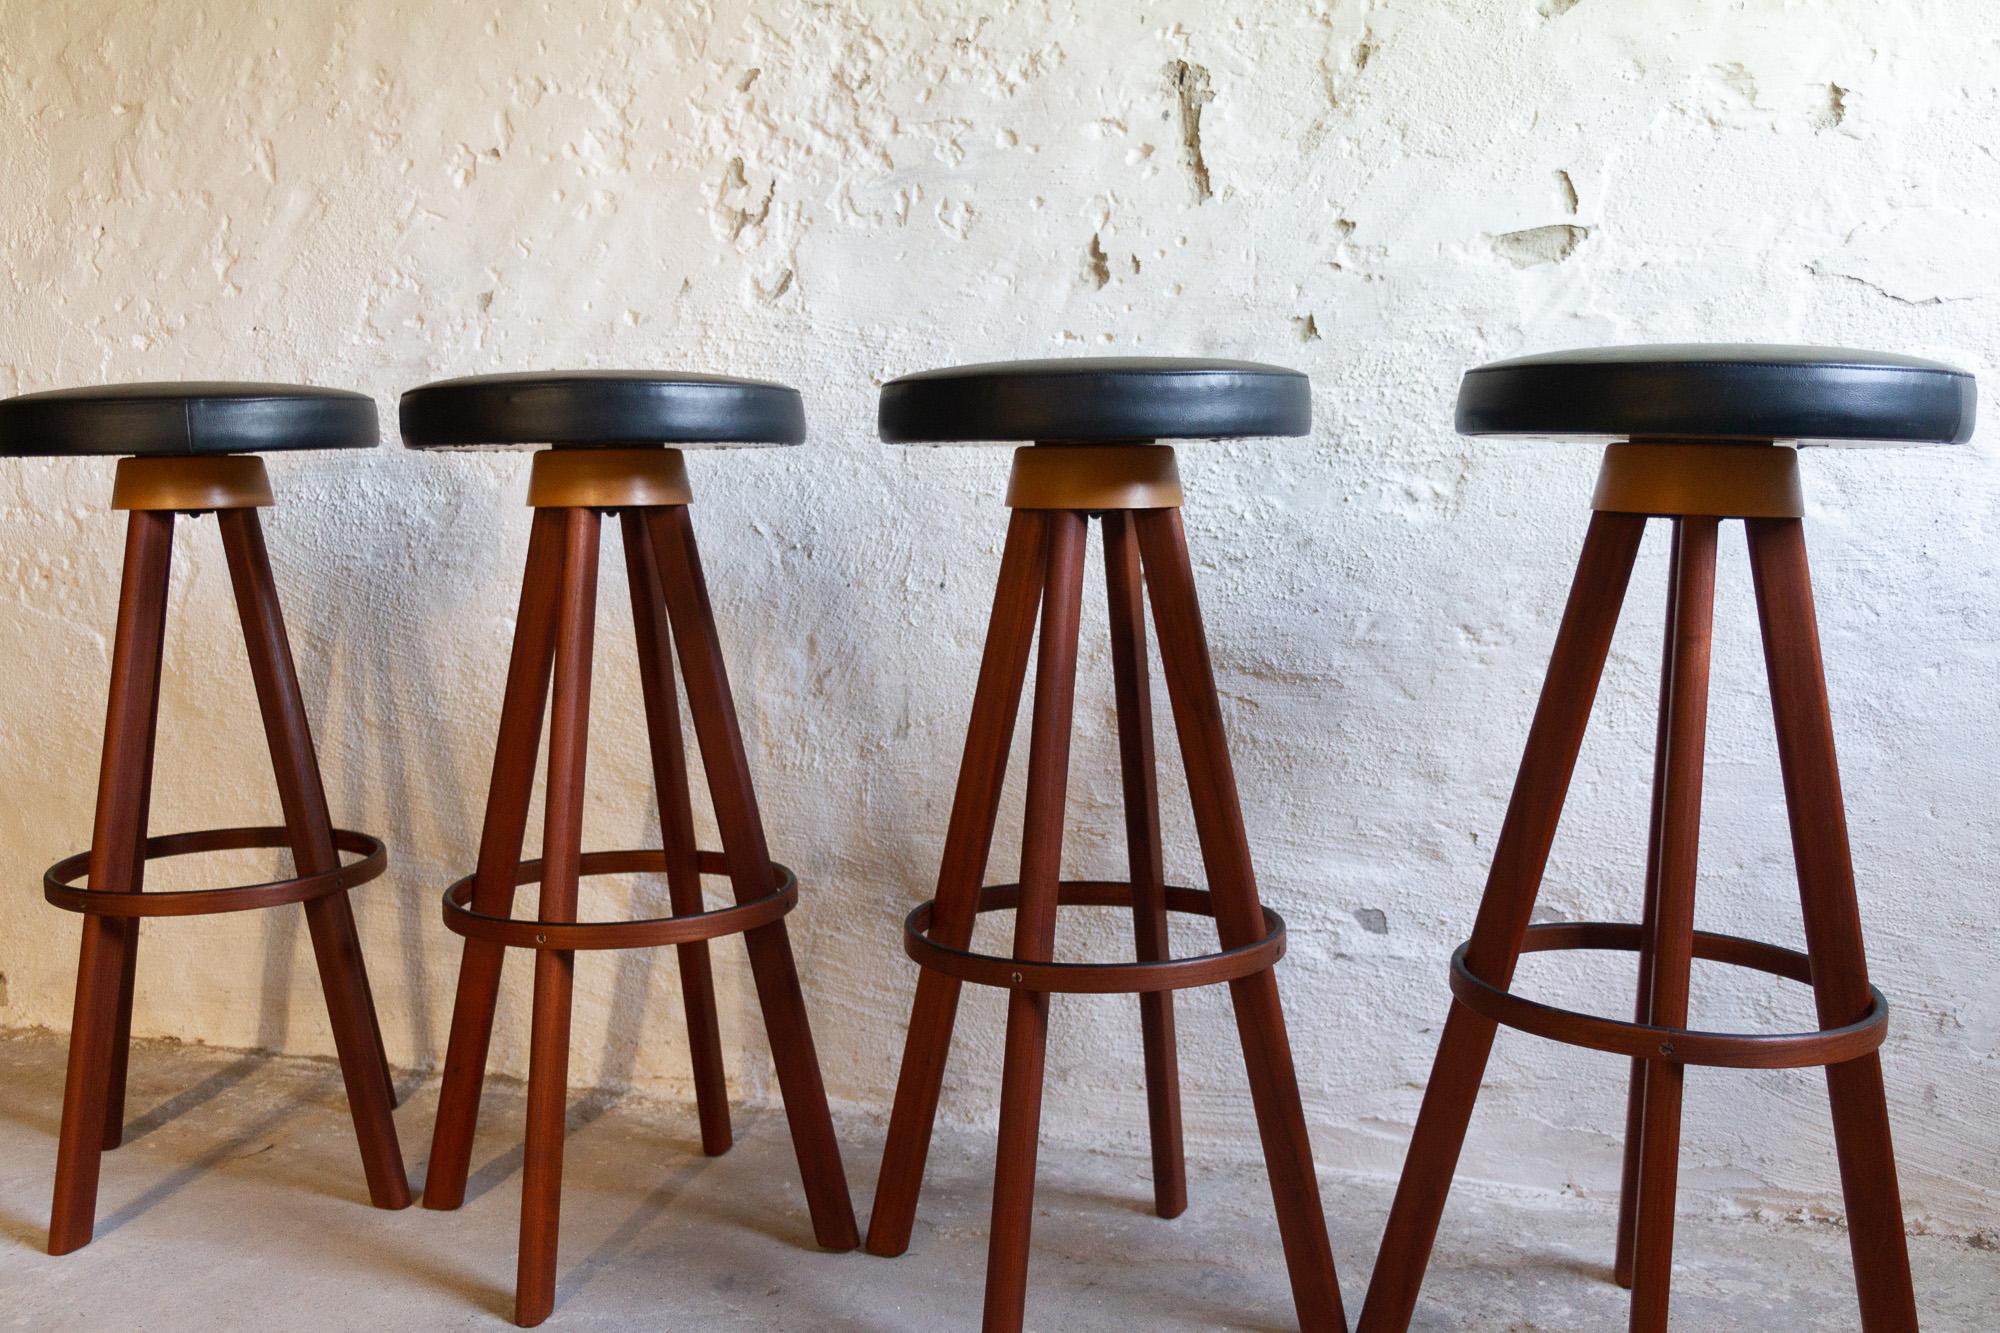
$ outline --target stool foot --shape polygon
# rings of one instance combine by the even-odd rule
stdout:
[[[1694,917],[1718,523],[1714,517],[1698,516],[1674,519],[1672,639],[1664,787],[1659,798],[1659,841],[1655,876],[1656,894],[1649,943],[1652,954],[1648,1022],[1675,1029],[1686,1026],[1694,939]],[[1664,1333],[1668,1318],[1684,1065],[1658,1061],[1646,1072],[1642,1113],[1629,1326],[1635,1333]]]
[[[1474,975],[1502,987],[1512,978],[1644,528],[1644,516],[1599,511],[1592,517],[1466,956]],[[1497,1026],[1454,1000],[1444,1028],[1358,1326],[1361,1333],[1401,1333],[1409,1324]]]
[[[1053,511],[1048,514],[1047,560],[1030,737],[1021,858],[1020,898],[1015,913],[1013,956],[1031,962],[1052,958],[1059,890],[1087,519],[1080,513]],[[1018,989],[1009,996],[983,1324],[988,1333],[1019,1329],[1023,1323],[1046,1049],[1048,995]]]
[[[1658,861],[1661,841],[1662,802],[1667,784],[1666,772],[1679,569],[1680,532],[1676,528],[1672,541],[1665,613],[1655,749],[1640,928],[1642,944],[1637,954],[1634,1022],[1652,1024],[1652,974],[1659,891]],[[1620,1288],[1631,1288],[1637,1225],[1640,1145],[1644,1121],[1645,1081],[1652,1062],[1634,1057],[1630,1072],[1613,1279]]]
[[[1045,511],[1014,509],[1008,531],[939,873],[932,937],[954,948],[966,948],[972,935],[1041,597],[1047,523]],[[925,968],[919,974],[867,1239],[868,1252],[885,1257],[901,1255],[908,1247],[953,1029],[961,982]]]
[[[671,905],[675,916],[692,915],[703,910],[689,783],[672,671],[672,648],[658,563],[640,514],[628,509],[621,518],[641,680]],[[676,947],[703,1154],[717,1157],[732,1147],[733,1137],[708,944],[703,941]]]
[[[134,512],[129,516],[89,870],[90,886],[138,887],[142,869],[174,516],[165,512]],[[129,991],[125,983],[135,954],[139,922],[88,915],[84,919],[47,1249],[58,1256],[87,1245],[92,1237],[101,1152],[122,1137],[124,1047],[129,1036]]]
[[[509,915],[515,894],[515,869],[519,862],[528,819],[554,656],[557,601],[563,573],[563,513],[554,509],[536,509],[532,525],[485,814],[472,905],[488,915]],[[464,944],[423,1199],[424,1208],[454,1210],[463,1204],[505,948],[498,944],[468,938]]]
[[[1192,809],[1223,948],[1235,948],[1260,938],[1265,927],[1179,509],[1137,511],[1134,518],[1145,578],[1150,587],[1161,661],[1183,757]],[[1274,973],[1268,970],[1229,984],[1297,1314],[1303,1329],[1347,1329],[1317,1179]]]
[[[1852,1021],[1871,1006],[1870,990],[1802,524],[1799,519],[1757,519],[1745,523],[1764,647],[1816,1004],[1822,1026]],[[1869,1332],[1916,1330],[1917,1316],[1879,1056],[1873,1054],[1826,1069],[1863,1329]]]
[[[561,538],[563,564],[556,622],[539,919],[554,922],[576,919],[600,523],[596,510],[566,509]],[[541,1323],[554,1307],[574,964],[573,952],[550,949],[536,954],[516,1298],[516,1322],[525,1328]]]
[[[773,874],[690,518],[685,506],[647,508],[644,521],[662,577],[668,618],[679,654],[683,681],[737,901],[743,902],[769,894]],[[859,1237],[786,925],[780,920],[748,932],[744,937],[817,1242],[827,1249],[854,1249]]]
[[[341,863],[257,509],[219,509],[217,516],[296,870],[300,875],[326,874]],[[304,908],[372,1202],[379,1208],[406,1208],[411,1200],[393,1119],[393,1089],[351,905],[345,893],[311,899]]]
[[[1156,765],[1146,646],[1144,587],[1139,547],[1127,513],[1114,511],[1103,514],[1107,597],[1129,865],[1133,890],[1135,950],[1139,961],[1157,961],[1171,957],[1168,935],[1164,859],[1160,833]],[[1156,1213],[1163,1218],[1178,1217],[1187,1207],[1187,1193],[1173,1002],[1170,991],[1139,995]]]

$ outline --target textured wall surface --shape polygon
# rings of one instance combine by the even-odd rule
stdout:
[[[849,1108],[887,1106],[913,979],[897,926],[934,874],[1004,520],[999,449],[896,450],[872,439],[873,393],[885,377],[948,361],[1115,351],[1252,356],[1309,370],[1318,422],[1310,440],[1191,446],[1187,518],[1264,890],[1294,927],[1281,977],[1321,1161],[1329,1170],[1396,1171],[1445,1005],[1445,956],[1469,926],[1584,523],[1595,458],[1588,446],[1462,441],[1449,428],[1457,373],[1486,358],[1577,343],[1718,338],[1848,343],[1995,364],[2000,22],[1987,0],[1508,0],[1162,3],[474,4],[0,1],[0,390],[152,378],[289,378],[366,389],[389,411],[400,388],[438,375],[562,366],[676,366],[785,378],[807,391],[813,439],[801,450],[694,456],[697,515],[775,853],[798,869],[807,897],[793,920],[831,1094]],[[1962,1233],[1989,1226],[2000,1197],[2000,991],[1992,984],[2000,486],[1990,449],[1813,453],[1810,530],[1872,960],[1898,1008],[1886,1055],[1912,1221]],[[435,895],[472,860],[527,528],[524,456],[407,456],[391,437],[377,454],[278,459],[268,528],[338,820],[390,839],[393,871],[355,899],[393,1060],[420,1067],[440,1060],[457,957]],[[0,468],[0,1025],[68,1025],[77,923],[38,900],[42,866],[87,842],[121,535],[102,461],[31,461]],[[213,525],[188,523],[177,543],[154,828],[261,822],[277,815]],[[1705,926],[1796,942],[1796,896],[1741,539],[1725,532],[1699,912]],[[1658,531],[1644,553],[1542,901],[1545,918],[1633,916],[1641,871],[1664,570]],[[297,913],[149,926],[136,1030],[237,1047],[332,1049]],[[1690,1206],[1823,1213],[1839,1199],[1822,1083],[1814,1073],[1701,1073],[1690,1081],[1683,1180]],[[1624,1102],[1619,1061],[1511,1037],[1500,1042],[1465,1169],[1522,1187],[1615,1191]],[[689,1090],[671,954],[587,957],[579,969],[576,1082]],[[1143,1152],[1136,1006],[1110,998],[1056,1004],[1046,1132]],[[602,605],[588,842],[632,846],[656,837],[623,595]],[[1118,873],[1122,856],[1100,574],[1091,573],[1071,799],[1070,873]],[[1181,1003],[1190,1136],[1201,1153],[1255,1153],[1227,1000],[1199,993]],[[994,1116],[1003,1004],[982,993],[964,1004],[944,1113],[965,1122]],[[775,1096],[741,949],[717,950],[732,1080],[746,1099]],[[1809,1025],[1804,994],[1703,967],[1697,1025]],[[1615,1013],[1630,1005],[1626,974],[1579,958],[1524,966],[1536,994]],[[1093,911],[1064,924],[1062,956],[1123,956],[1124,923]],[[512,964],[495,1062],[524,1071],[528,969]],[[1164,770],[1171,873],[1199,875],[1178,766]],[[585,910],[614,915],[664,901],[659,885],[591,884]],[[159,885],[278,871],[246,856],[160,872]],[[1003,817],[993,876],[1011,878],[1018,807]]]

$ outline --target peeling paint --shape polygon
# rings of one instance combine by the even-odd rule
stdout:
[[[1213,101],[1209,71],[1202,66],[1183,60],[1175,60],[1167,68],[1168,86],[1175,99],[1184,162],[1188,170],[1197,203],[1207,202],[1213,195],[1209,171],[1202,142],[1201,120],[1204,106]]]
[[[1493,251],[1519,268],[1558,263],[1569,258],[1591,231],[1589,227],[1570,224],[1553,224],[1499,234],[1491,239]]]
[[[1108,257],[1102,248],[1100,236],[1093,234],[1087,247],[1085,264],[1086,274],[1093,282],[1096,288],[1103,289],[1110,281],[1110,271]]]

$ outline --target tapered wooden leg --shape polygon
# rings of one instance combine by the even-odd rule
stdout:
[[[1265,928],[1179,510],[1137,511],[1135,520],[1168,691],[1182,752],[1197,831],[1222,948],[1239,948],[1263,937]],[[1274,973],[1268,970],[1229,983],[1297,1314],[1303,1330],[1346,1329],[1311,1149]]]
[[[1049,510],[1046,572],[1030,739],[1020,873],[1012,956],[1026,962],[1052,958],[1058,901],[1087,519],[1082,513]],[[984,1328],[990,1333],[1021,1329],[1023,1322],[1047,1036],[1048,994],[1016,989],[1009,998],[984,1307]]]
[[[1793,519],[1748,520],[1748,539],[1772,700],[1817,1010],[1822,1028],[1858,1020],[1872,1003],[1801,520]],[[1863,1328],[1868,1333],[1907,1333],[1918,1326],[1879,1054],[1826,1067]]]
[[[1136,957],[1143,962],[1170,957],[1150,691],[1147,666],[1144,591],[1139,547],[1127,513],[1115,511],[1102,515],[1108,606],[1130,876],[1133,887]],[[1141,993],[1139,1000],[1146,1071],[1156,1213],[1165,1219],[1185,1211],[1187,1200],[1172,991]]]
[[[599,515],[593,509],[563,509],[562,572],[558,607],[538,920],[571,921],[576,918],[599,538]],[[557,1258],[574,959],[572,950],[536,950],[516,1300],[516,1323],[531,1328],[546,1319],[553,1307]]]
[[[163,511],[135,511],[129,516],[88,875],[92,888],[120,889],[137,884],[150,779],[149,759],[164,631],[174,515]],[[136,932],[137,919],[85,915],[84,920],[47,1247],[51,1255],[64,1255],[88,1243],[92,1236],[101,1154],[106,1137],[107,1098],[119,1026],[119,1007],[130,932]]]
[[[1537,894],[1644,527],[1644,516],[1602,512],[1594,514],[1569,596],[1465,960],[1474,975],[1497,986],[1509,984]],[[1496,1024],[1455,1002],[1450,1009],[1358,1326],[1362,1333],[1391,1333],[1408,1327],[1493,1039]]]
[[[103,1146],[108,1152],[122,1145],[132,1014],[141,918],[121,922],[121,970],[106,1100]],[[146,866],[143,849],[150,823],[151,775],[153,771],[157,728],[158,700],[164,655],[163,649],[153,655],[151,678],[140,686],[145,709],[145,751],[142,763],[147,780],[140,795],[139,812],[135,827],[138,844],[128,885],[134,892],[143,888]]]
[[[1662,801],[1665,794],[1669,721],[1675,645],[1674,638],[1682,529],[1675,523],[1670,554],[1648,842],[1645,865],[1640,949],[1637,956],[1635,1022],[1651,1024],[1652,972],[1657,929]],[[1614,1273],[1614,1280],[1620,1287],[1631,1287],[1636,1235],[1640,1149],[1644,1118],[1645,1079],[1651,1062],[1635,1058],[1631,1063]]]
[[[537,764],[555,646],[555,617],[563,566],[563,510],[536,509],[532,527],[472,894],[472,909],[485,915],[510,916]],[[505,947],[469,938],[464,943],[423,1200],[426,1209],[455,1209],[463,1203]]]
[[[1662,796],[1649,1012],[1653,1024],[1670,1028],[1686,1027],[1692,954],[1718,519],[1693,516],[1676,519],[1675,594],[1665,790]],[[1630,1326],[1634,1333],[1665,1333],[1668,1314],[1684,1065],[1660,1060],[1647,1073],[1643,1110]]]
[[[769,894],[774,877],[692,529],[685,505],[646,509],[645,519],[660,568],[673,637],[736,898],[740,902]],[[854,1248],[859,1238],[785,922],[781,919],[744,935],[816,1238],[823,1247],[839,1250]]]
[[[969,945],[988,859],[1045,575],[1047,518],[1044,511],[1015,509],[1010,520],[942,857],[930,937],[952,948]],[[960,993],[960,981],[936,971],[920,969],[867,1239],[868,1252],[885,1257],[902,1254],[909,1244]]]
[[[640,513],[629,508],[622,515],[625,554],[661,827],[670,902],[676,916],[703,911],[690,792],[672,671],[672,648],[658,566]],[[712,1156],[727,1152],[733,1140],[709,950],[705,940],[676,948],[703,1151]]]
[[[249,508],[218,511],[218,519],[296,869],[299,875],[323,874],[339,866],[329,812],[257,511]],[[304,907],[372,1202],[383,1208],[405,1208],[411,1200],[393,1120],[392,1094],[351,905],[344,893],[309,900]]]

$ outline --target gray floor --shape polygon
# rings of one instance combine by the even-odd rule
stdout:
[[[37,1329],[504,1328],[510,1308],[519,1171],[520,1087],[491,1087],[467,1205],[457,1213],[369,1211],[362,1191],[336,1069],[327,1064],[144,1043],[134,1052],[128,1145],[106,1158],[95,1243],[61,1260],[41,1252],[65,1055],[60,1037],[0,1036],[0,1326]],[[738,1114],[738,1147],[720,1160],[698,1157],[684,1107],[578,1098],[571,1104],[558,1309],[546,1328],[932,1330],[975,1326],[981,1298],[991,1144],[979,1136],[939,1137],[914,1245],[899,1261],[814,1250],[781,1117]],[[1029,1326],[1045,1330],[1292,1328],[1292,1314],[1261,1172],[1206,1171],[1191,1182],[1192,1209],[1170,1224],[1146,1211],[1144,1164],[1062,1151],[1043,1153],[1031,1282]],[[1460,1191],[1453,1198],[1416,1326],[1424,1329],[1573,1330],[1623,1327],[1624,1295],[1608,1282],[1609,1215],[1601,1205]],[[1684,1220],[1679,1229],[1675,1325],[1703,1331],[1853,1328],[1845,1233],[1826,1225]],[[1912,1242],[1927,1329],[1984,1330],[2000,1325],[2000,1252],[1926,1235]],[[1355,1314],[1388,1200],[1387,1185],[1328,1177],[1325,1188],[1350,1312]],[[435,1083],[412,1080],[398,1119],[416,1183],[434,1104]],[[843,1125],[849,1170],[863,1219],[880,1140],[877,1128]]]

